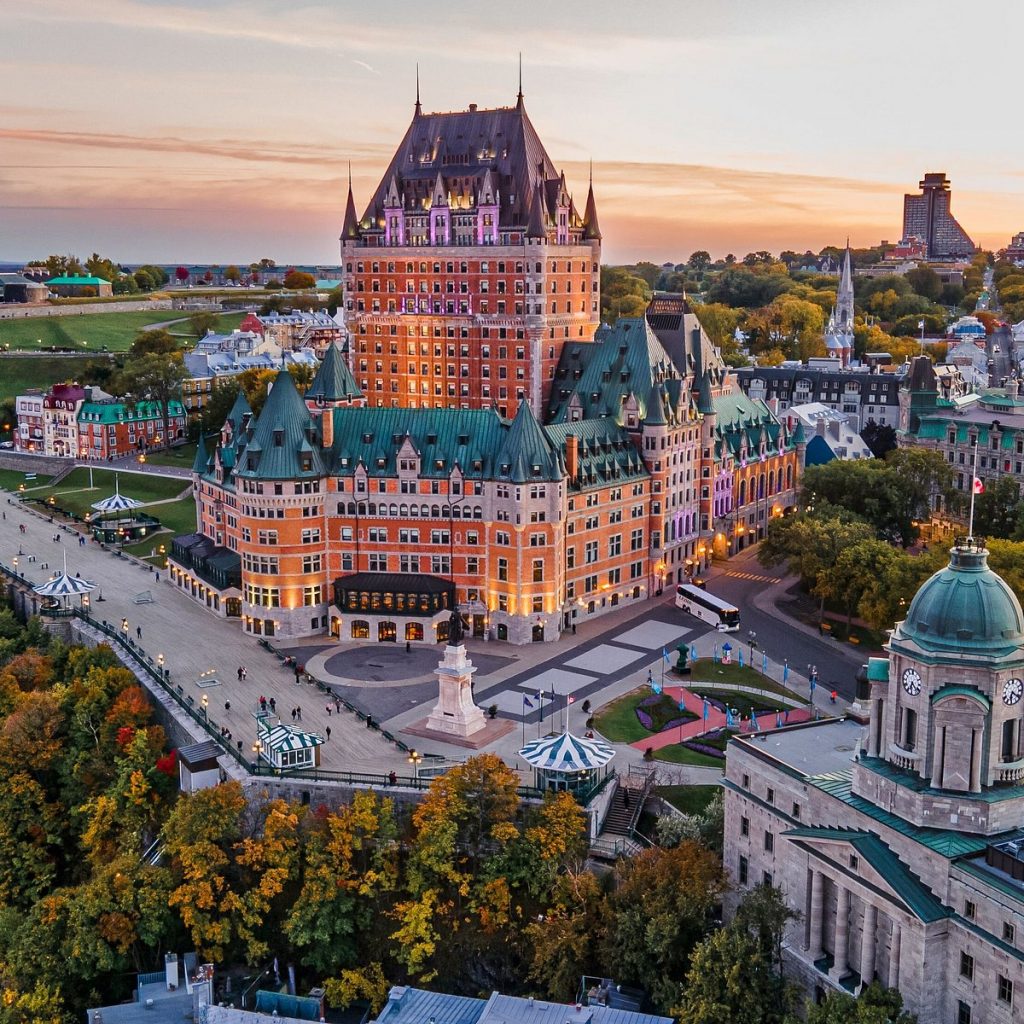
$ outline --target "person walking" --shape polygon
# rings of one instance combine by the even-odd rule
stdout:
[[[835,705],[837,701],[837,690],[833,688],[830,693],[830,702]]]
[[[276,714],[276,699],[272,697],[269,701],[269,705],[271,712]]]
[[[325,731],[326,736],[326,740],[329,741],[331,736],[331,730],[330,726],[326,726]]]
[[[243,674],[241,665],[237,669],[237,680],[241,683]]]
[[[293,721],[293,723],[296,719],[296,709],[293,707],[291,710],[291,717]]]
[[[141,640],[142,636],[142,630],[141,625],[138,625],[136,631],[138,640]]]
[[[241,678],[244,683],[247,679],[247,669],[243,664],[242,669],[242,673]]]
[[[301,707],[297,705],[296,710],[296,714],[298,721],[302,721],[302,716]]]

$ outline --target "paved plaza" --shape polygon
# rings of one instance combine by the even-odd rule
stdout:
[[[255,739],[255,714],[260,696],[275,701],[278,715],[289,724],[293,708],[300,708],[303,728],[329,738],[322,750],[323,768],[364,772],[408,772],[407,755],[348,711],[339,712],[313,684],[296,683],[294,671],[241,630],[240,621],[216,618],[178,591],[166,575],[90,543],[80,546],[78,536],[13,501],[0,525],[0,560],[10,566],[17,555],[19,572],[40,583],[59,567],[66,549],[69,570],[99,584],[92,597],[92,614],[118,627],[127,618],[129,635],[149,656],[163,655],[173,683],[192,696],[198,708],[206,695],[209,716],[217,729],[226,728],[248,753]],[[587,716],[581,705],[588,699],[594,709],[664,672],[663,648],[674,658],[677,645],[691,645],[706,658],[721,638],[665,600],[625,608],[580,626],[576,636],[520,647],[467,639],[467,652],[478,669],[474,678],[475,700],[484,710],[495,704],[500,717],[515,721],[516,728],[487,748],[520,769],[517,752],[524,741],[567,727],[582,734]],[[437,698],[436,666],[443,650],[439,647],[340,644],[317,637],[304,641],[285,641],[280,649],[387,730],[420,751],[462,761],[468,754],[466,748],[403,734],[403,729],[425,718]],[[619,770],[642,758],[642,752],[625,744],[616,745]],[[245,680],[237,678],[240,666],[246,668]],[[692,769],[698,777],[715,771]],[[62,543],[52,540],[57,529]]]

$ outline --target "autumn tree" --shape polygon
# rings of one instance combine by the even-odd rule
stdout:
[[[188,318],[189,331],[196,338],[202,338],[208,333],[215,330],[220,325],[220,318],[217,314],[207,311],[198,311],[191,314]]]
[[[378,798],[373,792],[357,792],[350,805],[316,816],[306,835],[301,867],[301,888],[285,920],[284,933],[304,963],[325,975],[357,966],[361,947],[383,945],[386,937],[380,930],[381,914],[385,908],[384,897],[396,888],[398,865],[397,829],[391,800]]]
[[[733,340],[735,331],[739,323],[740,312],[722,303],[695,304],[694,311],[700,323],[714,345],[721,348],[725,346]]]
[[[166,354],[149,354],[128,358],[119,376],[120,390],[131,403],[146,400],[155,403],[161,414],[163,447],[169,447],[173,439],[170,426],[170,402],[180,400],[182,384],[187,375],[181,352]]]
[[[316,279],[312,274],[292,269],[287,272],[283,280],[283,284],[286,289],[293,290],[308,290],[314,288],[316,283]]]

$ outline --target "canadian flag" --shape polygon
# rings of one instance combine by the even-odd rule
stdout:
[[[982,479],[974,476],[973,481],[973,494],[982,494],[984,491],[984,483]]]
[[[571,704],[575,702],[575,698],[574,695],[570,694],[567,697],[567,704]]]

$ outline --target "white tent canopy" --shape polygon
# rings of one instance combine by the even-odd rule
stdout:
[[[79,576],[72,577],[67,571],[67,556],[65,551],[64,558],[64,567],[62,572],[56,574],[43,584],[33,587],[33,591],[40,596],[55,598],[63,598],[82,595],[93,591],[98,586],[94,582],[83,579]]]
[[[119,482],[115,474],[115,494],[92,504],[92,508],[102,513],[129,511],[141,507],[143,503],[130,497],[121,495],[119,491]]]
[[[550,771],[571,772],[581,772],[590,771],[604,766],[611,760],[615,752],[611,746],[600,740],[579,738],[566,731],[558,736],[539,739],[528,744],[517,753],[534,768]]]

